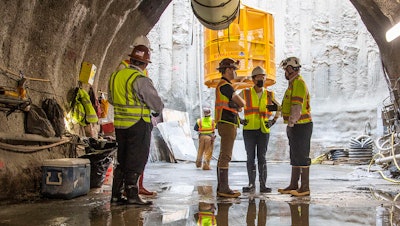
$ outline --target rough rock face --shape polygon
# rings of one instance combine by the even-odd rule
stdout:
[[[28,94],[34,105],[41,105],[42,100],[47,97],[54,98],[64,107],[68,110],[69,101],[67,97],[71,89],[78,85],[78,78],[82,62],[87,61],[97,66],[97,76],[94,85],[95,91],[98,84],[105,84],[110,73],[114,70],[121,60],[126,58],[135,37],[149,32],[171,0],[137,0],[87,1],[83,0],[63,1],[18,1],[0,0],[0,87],[16,88],[16,82],[19,78],[20,71],[27,77],[47,79],[51,82],[45,82],[28,80]],[[61,148],[54,148],[31,154],[24,154],[0,150],[0,200],[6,197],[14,199],[32,190],[36,192],[40,182],[40,167],[42,159],[68,157],[65,151],[69,148],[61,145]],[[14,113],[7,117],[1,111],[0,120],[0,132],[20,134],[24,132],[24,115],[20,112]]]
[[[51,82],[42,82],[30,81],[28,93],[34,104],[39,104],[43,97],[55,97],[65,108],[68,104],[67,95],[70,90],[78,85],[78,77],[82,62],[87,61],[97,66],[97,78],[94,84],[95,90],[99,83],[103,84],[121,60],[126,58],[134,38],[139,35],[148,33],[157,21],[164,10],[171,0],[149,0],[144,2],[140,0],[126,1],[119,0],[109,1],[65,1],[61,2],[49,1],[8,1],[2,0],[0,4],[1,29],[0,48],[0,68],[10,70],[17,73],[21,70],[25,76],[51,80]],[[21,132],[21,126],[22,118],[17,115],[13,115],[7,121],[4,117],[0,117],[0,121],[3,126],[0,131],[10,131]],[[1,73],[0,86],[15,86],[15,81],[18,77]]]

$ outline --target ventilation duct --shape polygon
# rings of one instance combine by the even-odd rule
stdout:
[[[204,26],[212,30],[222,30],[228,28],[230,24],[234,21],[237,16],[239,12],[240,6],[240,0],[191,0],[191,6],[194,14],[200,22]]]

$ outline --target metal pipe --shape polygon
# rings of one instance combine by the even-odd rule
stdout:
[[[393,161],[394,158],[397,159],[395,160],[400,159],[400,154],[395,155],[393,158],[393,156],[385,157],[377,159],[375,161],[376,164],[382,164],[388,162]]]

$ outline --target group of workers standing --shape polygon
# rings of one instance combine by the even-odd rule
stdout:
[[[239,95],[234,88],[232,82],[236,77],[236,71],[239,67],[239,63],[233,59],[227,57],[221,61],[217,69],[222,74],[221,79],[216,88],[215,109],[215,119],[210,118],[210,108],[203,109],[205,117],[198,119],[194,129],[199,132],[199,150],[195,165],[200,168],[203,152],[205,157],[203,169],[209,169],[209,161],[212,155],[213,142],[204,142],[205,137],[214,137],[214,131],[217,127],[221,139],[220,152],[217,165],[217,176],[218,180],[217,195],[221,197],[238,197],[242,193],[230,189],[228,183],[228,176],[229,162],[231,161],[234,142],[236,138],[237,129],[242,123],[243,127],[243,136],[247,159],[246,165],[249,184],[242,188],[242,192],[254,192],[256,189],[255,184],[258,167],[259,193],[268,193],[273,190],[266,186],[267,180],[267,165],[266,156],[270,135],[270,129],[276,122],[282,113],[284,123],[288,125],[286,130],[290,148],[290,162],[292,169],[290,184],[286,188],[278,189],[281,194],[291,194],[295,196],[306,196],[310,194],[309,183],[309,169],[311,162],[310,155],[310,143],[313,126],[311,115],[310,98],[307,87],[302,77],[299,73],[301,65],[299,59],[295,57],[289,57],[281,62],[280,66],[284,69],[288,85],[281,106],[276,100],[273,92],[265,89],[266,72],[262,67],[258,66],[253,69],[251,76],[254,86],[244,89]],[[244,119],[240,118],[239,113],[244,110]],[[301,177],[301,187],[297,186]],[[203,123],[204,120],[209,121],[213,123]]]
[[[204,170],[211,170],[210,161],[212,157],[216,128],[220,137],[220,151],[217,166],[217,196],[229,198],[241,196],[240,192],[229,187],[228,176],[229,166],[232,156],[233,147],[239,125],[243,124],[243,134],[247,158],[247,170],[249,181],[249,185],[243,188],[243,192],[255,192],[256,169],[255,158],[257,158],[260,188],[261,193],[271,192],[271,188],[266,186],[267,174],[266,154],[269,138],[270,127],[274,125],[279,116],[281,110],[284,121],[287,125],[287,134],[289,142],[292,171],[290,186],[277,190],[283,194],[291,194],[297,196],[309,195],[309,167],[311,162],[309,157],[312,126],[309,95],[305,82],[299,73],[301,65],[298,59],[292,56],[281,62],[281,66],[285,71],[285,77],[288,81],[288,87],[283,98],[282,107],[275,100],[273,92],[267,90],[264,86],[266,78],[265,70],[258,66],[252,72],[253,87],[245,89],[242,93],[238,94],[231,82],[236,78],[236,71],[239,67],[239,63],[231,58],[226,58],[221,61],[217,69],[221,74],[221,79],[216,88],[215,109],[215,118],[211,118],[211,108],[204,108],[204,117],[197,120],[195,128],[199,133],[199,150],[195,165]],[[114,107],[114,122],[117,144],[118,142],[117,158],[112,187],[111,204],[124,204],[151,205],[153,202],[142,199],[140,194],[155,194],[142,187],[143,173],[149,156],[152,125],[151,118],[157,118],[165,106],[151,80],[147,75],[146,68],[150,62],[150,48],[147,38],[144,42],[139,42],[135,44],[129,61],[124,61],[125,66],[117,69],[110,77],[108,85],[109,101]],[[239,118],[239,113],[244,109],[244,119]],[[298,188],[298,181],[301,176],[301,186]],[[270,119],[274,110],[274,118]]]

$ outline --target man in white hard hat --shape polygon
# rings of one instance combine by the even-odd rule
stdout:
[[[289,141],[290,153],[290,163],[292,166],[291,178],[289,186],[277,190],[282,194],[290,194],[296,196],[310,196],[309,179],[309,169],[311,164],[311,160],[309,156],[310,152],[310,142],[312,134],[313,126],[310,103],[310,96],[305,82],[300,73],[300,60],[296,57],[289,57],[281,62],[280,66],[285,70],[285,77],[288,81],[288,87],[285,93],[282,103],[282,113],[285,124],[287,124],[287,136]],[[298,188],[298,182],[301,176],[301,186]]]
[[[196,160],[196,167],[198,168],[202,167],[203,170],[211,170],[210,163],[212,156],[214,146],[215,132],[215,128],[216,126],[214,120],[211,116],[211,109],[208,107],[203,107],[203,116],[197,120],[193,130],[198,131],[199,135],[199,141],[198,154]]]
[[[275,124],[276,120],[279,116],[279,111],[275,111],[275,117],[270,120],[272,113],[267,107],[270,106],[277,105],[277,101],[274,98],[274,94],[272,91],[268,91],[265,87],[266,73],[263,67],[258,66],[253,69],[252,74],[253,87],[243,90],[242,94],[246,104],[244,108],[244,114],[245,118],[243,126],[243,135],[245,147],[247,155],[247,161],[246,163],[249,183],[247,187],[243,187],[243,192],[255,192],[256,166],[255,159],[257,158],[259,177],[259,181],[260,185],[259,190],[262,193],[270,193],[272,189],[266,186],[267,174],[267,166],[266,155],[270,134],[270,127]]]

